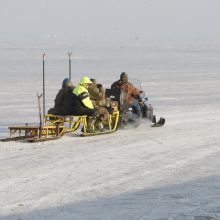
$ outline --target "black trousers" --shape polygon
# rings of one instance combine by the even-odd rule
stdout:
[[[97,110],[95,109],[90,109],[86,107],[82,106],[80,108],[74,109],[73,110],[73,115],[84,115],[93,116],[91,117],[95,116],[95,114]]]

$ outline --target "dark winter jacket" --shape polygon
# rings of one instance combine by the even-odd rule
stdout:
[[[72,110],[72,92],[73,88],[71,87],[65,87],[61,89],[60,89],[57,95],[56,96],[55,101],[54,99],[55,104],[54,108],[51,109],[47,112],[50,114],[63,115],[63,116],[71,114]]]
[[[135,97],[138,97],[141,93],[141,91],[135,87],[131,83],[127,82],[128,83],[123,83],[121,82],[123,81],[119,80],[115,82],[111,85],[112,90],[114,88],[118,88],[122,89],[125,94],[125,100],[128,105],[130,105],[135,101]]]

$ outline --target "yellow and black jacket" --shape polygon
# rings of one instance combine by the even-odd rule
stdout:
[[[83,85],[79,84],[73,91],[73,113],[76,115],[93,115],[94,111],[94,107],[89,95],[88,91]]]

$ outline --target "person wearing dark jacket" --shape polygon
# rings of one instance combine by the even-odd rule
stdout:
[[[48,110],[48,114],[60,115],[65,116],[70,114],[71,112],[71,108],[72,108],[71,104],[72,100],[72,92],[74,88],[71,81],[67,78],[66,78],[63,80],[62,87],[59,91],[55,98],[54,103],[55,103],[54,108],[52,108]]]

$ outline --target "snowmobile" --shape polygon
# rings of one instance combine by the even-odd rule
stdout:
[[[106,89],[106,97],[113,101],[117,101],[119,108],[119,113],[120,117],[119,118],[119,122],[118,126],[123,128],[127,126],[128,124],[137,127],[140,125],[141,119],[142,118],[138,117],[137,113],[134,108],[130,107],[132,106],[127,105],[125,99],[126,95],[122,90],[118,88],[113,88],[115,89]],[[150,127],[160,127],[164,125],[165,124],[165,120],[162,116],[157,122],[155,114],[153,116],[153,112],[149,111],[148,107],[147,106],[148,98],[146,97],[140,82],[139,80],[134,78],[130,78],[130,82],[137,88],[141,91],[142,91],[141,97],[134,97],[138,100],[141,110],[141,117],[145,119],[147,119],[152,123]]]

